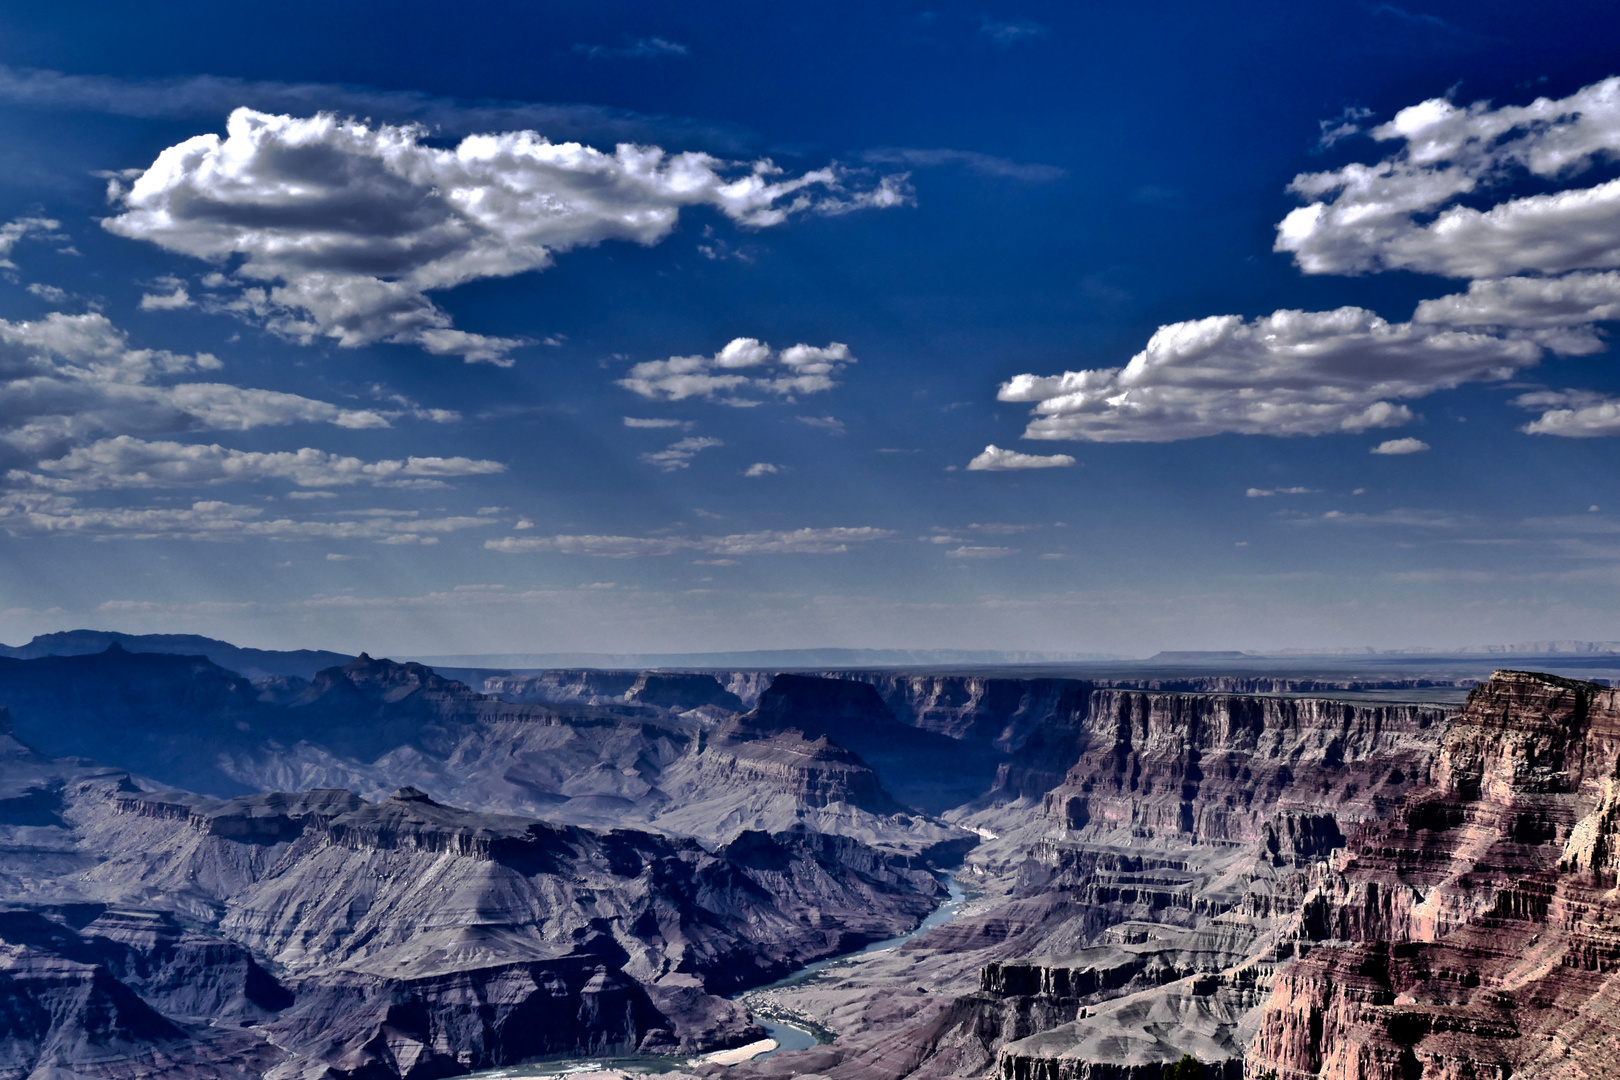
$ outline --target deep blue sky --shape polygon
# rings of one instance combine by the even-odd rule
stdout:
[[[1329,421],[1182,421],[1147,410],[1104,439],[1084,412],[1064,439],[1023,438],[1033,402],[997,400],[1007,379],[1122,367],[1163,324],[1357,306],[1396,324],[1473,281],[1606,273],[1608,255],[1555,264],[1515,251],[1488,272],[1449,270],[1385,237],[1370,244],[1372,264],[1309,273],[1275,243],[1295,175],[1375,164],[1403,150],[1366,132],[1429,98],[1506,107],[1566,97],[1620,72],[1620,21],[1609,4],[1462,4],[322,4],[6,5],[0,24],[0,222],[18,222],[0,297],[0,641],[72,626],[212,634],[250,645],[424,653],[876,646],[1108,652],[1620,638],[1619,427],[1599,414],[1620,383],[1606,345],[1524,359],[1528,322],[1469,323],[1475,350],[1519,360],[1379,396],[1407,413],[1366,424],[1316,395],[1312,370],[1232,373],[1232,401],[1305,392]],[[557,250],[497,268],[483,246],[463,280],[411,278],[412,329],[333,336],[344,317],[289,301],[253,303],[247,289],[299,286],[320,306],[358,281],[394,288],[439,255],[422,222],[456,185],[449,173],[373,182],[354,157],[255,157],[256,182],[208,203],[202,173],[138,179],[168,147],[225,129],[239,105],[275,116],[421,124],[412,161],[452,152],[462,137],[524,129],[612,154],[618,141],[707,154],[720,183],[769,158],[782,182],[833,166],[841,187],[806,186],[809,205],[770,223],[715,201],[644,196],[675,224],[626,239],[622,222],[558,247],[532,208],[505,212],[498,227]],[[717,354],[737,337],[775,349],[763,364],[700,374],[791,375],[781,349],[847,345],[818,390],[716,391],[671,402],[622,387],[634,365]],[[1608,182],[1620,138],[1598,130],[1580,167],[1532,175],[1505,151],[1479,166],[1474,190],[1417,208],[1403,223]],[[1550,407],[1513,403],[1539,390],[1591,392],[1562,434],[1522,430]],[[1043,468],[967,469],[990,446],[1075,463]],[[281,392],[249,421],[223,411],[224,387]],[[71,325],[119,354],[76,352],[46,331]],[[323,196],[278,183],[308,167],[322,174]],[[1602,331],[1614,313],[1597,305],[1565,322]],[[1553,223],[1570,245],[1603,222]],[[1379,364],[1356,352],[1343,389]],[[1427,447],[1414,453],[1368,453],[1401,438]],[[506,341],[446,345],[434,330]],[[141,349],[218,358],[152,362]],[[273,455],[309,449],[305,472]]]

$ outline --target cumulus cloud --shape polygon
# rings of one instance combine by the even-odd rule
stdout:
[[[1576,272],[1560,277],[1511,277],[1470,281],[1467,293],[1453,294],[1419,303],[1413,321],[1461,326],[1496,327],[1556,332],[1556,336],[1540,339],[1559,352],[1576,355],[1600,351],[1607,347],[1590,332],[1589,324],[1620,319],[1620,271]]]
[[[131,347],[126,334],[99,313],[72,315],[53,313],[35,321],[0,321],[0,445],[31,456],[57,456],[87,439],[109,434],[162,434],[208,430],[237,430],[299,422],[322,422],[350,428],[388,427],[388,418],[375,410],[346,408],[284,392],[245,388],[223,383],[174,380],[222,369],[222,362],[208,354],[185,355]]]
[[[6,476],[10,483],[28,483],[55,491],[79,491],[110,488],[187,487],[235,481],[285,480],[306,489],[365,483],[378,486],[407,487],[443,486],[443,478],[493,474],[506,470],[500,462],[459,457],[416,457],[368,462],[311,448],[288,452],[243,452],[214,444],[202,445],[163,441],[145,441],[125,435],[74,449],[59,459],[38,462],[39,474],[15,469]]]
[[[1291,487],[1272,489],[1264,489],[1251,487],[1246,490],[1246,496],[1252,498],[1271,497],[1281,495],[1292,495],[1316,493],[1319,489],[1296,486]]]
[[[759,462],[749,466],[742,474],[746,477],[754,478],[777,474],[781,472],[781,467],[771,463]]]
[[[1470,381],[1503,379],[1539,360],[1542,349],[1534,342],[1414,323],[1390,323],[1364,308],[1347,307],[1328,312],[1279,311],[1255,320],[1221,316],[1163,326],[1125,367],[1067,372],[1059,376],[1020,375],[1002,385],[998,400],[1034,403],[1037,419],[1029,424],[1024,437],[1105,442],[1170,441],[1228,432],[1280,435],[1356,432],[1406,423],[1413,415],[1401,402]]]
[[[737,166],[701,152],[669,153],[658,147],[621,143],[611,154],[577,143],[552,143],[531,130],[469,136],[450,149],[427,145],[423,127],[363,123],[327,114],[299,118],[238,108],[229,117],[226,136],[199,135],[166,149],[127,189],[114,179],[109,192],[123,210],[102,222],[112,232],[234,269],[226,281],[233,291],[212,306],[250,316],[294,340],[328,339],[348,348],[383,341],[416,345],[432,353],[505,365],[520,341],[459,331],[426,294],[479,279],[546,269],[558,253],[615,239],[653,245],[670,235],[683,208],[707,205],[750,229],[774,226],[799,213],[836,214],[909,202],[904,176],[884,177],[874,186],[851,188],[851,175],[835,165],[790,177],[765,158]]]
[[[686,550],[722,556],[772,554],[835,554],[848,552],[853,546],[887,538],[894,534],[891,530],[868,527],[837,527],[753,532],[723,536],[689,537],[633,537],[602,535],[562,535],[547,537],[504,538],[485,541],[485,548],[506,553],[555,553],[617,558],[667,555]]]
[[[637,363],[617,384],[643,397],[664,402],[698,398],[736,405],[759,404],[747,394],[766,394],[788,399],[831,389],[836,385],[835,378],[847,365],[857,362],[845,344],[834,342],[821,348],[801,343],[777,352],[755,338],[735,338],[713,356],[694,355]]]
[[[645,453],[640,456],[642,461],[658,466],[668,472],[688,468],[693,457],[703,450],[724,445],[721,439],[706,437],[689,437],[672,444],[663,451]]]
[[[1464,196],[1478,196],[1515,175],[1560,182],[1616,157],[1620,149],[1620,78],[1610,78],[1559,100],[1540,98],[1527,106],[1494,108],[1484,101],[1463,107],[1435,98],[1399,111],[1394,119],[1367,132],[1377,141],[1399,144],[1397,152],[1375,165],[1353,164],[1338,170],[1297,176],[1289,189],[1312,202],[1288,214],[1278,226],[1276,250],[1292,254],[1305,273],[1354,273],[1400,269],[1464,278],[1500,276],[1530,270],[1548,273],[1620,266],[1620,181],[1507,200],[1485,210],[1455,204]]]
[[[1406,455],[1427,451],[1432,448],[1428,444],[1414,437],[1405,437],[1381,442],[1369,450],[1372,454],[1393,456]]]
[[[162,279],[156,284],[161,288],[169,291],[163,292],[143,294],[138,305],[143,310],[154,311],[178,310],[194,306],[185,281],[171,277]]]
[[[1541,98],[1527,106],[1456,105],[1437,98],[1414,105],[1365,133],[1397,149],[1380,162],[1297,176],[1289,188],[1308,202],[1280,222],[1275,245],[1308,274],[1354,274],[1403,270],[1470,279],[1467,290],[1420,302],[1410,323],[1389,322],[1359,307],[1327,312],[1282,311],[1250,321],[1226,315],[1163,326],[1128,365],[1045,376],[1021,375],[1002,385],[1000,399],[1036,404],[1026,437],[1102,441],[1166,441],[1225,432],[1284,435],[1354,432],[1406,423],[1413,415],[1404,402],[1466,382],[1501,379],[1536,363],[1545,351],[1577,357],[1607,350],[1597,324],[1620,319],[1620,179],[1508,199],[1480,208],[1493,191],[1526,176],[1544,184],[1567,185],[1593,167],[1620,161],[1620,81],[1617,76],[1558,100]],[[1611,433],[1606,401],[1591,400],[1552,409],[1525,429],[1538,434],[1590,435]],[[1322,129],[1328,142],[1360,132],[1367,113],[1355,109]]]
[[[1523,408],[1543,410],[1540,417],[1523,428],[1526,433],[1570,437],[1595,437],[1620,435],[1620,400],[1587,391],[1539,391],[1518,396],[1513,402]]]
[[[1077,462],[1072,456],[1063,454],[1043,456],[1026,454],[998,447],[992,444],[969,462],[967,469],[971,471],[998,471],[1072,466]]]
[[[366,540],[396,544],[435,543],[440,535],[493,524],[489,519],[474,517],[371,516],[333,520],[269,518],[263,509],[216,501],[197,501],[188,507],[132,508],[85,508],[72,496],[50,493],[13,493],[0,496],[0,529],[14,536],[81,536],[96,539],[240,540],[255,538],[277,540]]]
[[[644,429],[658,429],[684,427],[691,427],[690,423],[672,419],[648,419],[628,417],[623,417],[623,422],[626,427]]]

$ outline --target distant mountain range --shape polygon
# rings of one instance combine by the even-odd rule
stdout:
[[[676,653],[616,653],[576,652],[435,655],[409,657],[455,678],[475,679],[480,670],[609,669],[712,669],[813,670],[1094,663],[1133,660],[1122,654],[994,650],[817,648]],[[252,680],[276,675],[312,678],[318,671],[347,664],[354,656],[326,650],[271,650],[239,647],[228,642],[193,634],[129,634],[115,631],[79,629],[39,635],[20,647],[0,644],[0,658],[33,659],[48,656],[75,656],[99,653],[115,642],[129,652],[203,656],[219,666]],[[1381,649],[1370,647],[1301,648],[1256,652],[1224,650],[1165,650],[1149,658],[1143,663],[1196,666],[1239,666],[1269,658],[1528,657],[1620,657],[1620,641],[1545,640],[1513,644]]]
[[[310,679],[319,670],[347,664],[353,656],[322,650],[275,651],[239,647],[230,643],[197,635],[183,634],[132,635],[113,631],[80,629],[39,635],[21,647],[0,645],[0,658],[33,659],[50,656],[76,656],[102,653],[114,642],[129,652],[203,656],[219,666],[249,679],[280,675]]]
[[[980,650],[920,650],[848,648],[819,648],[690,653],[528,653],[413,656],[413,660],[436,667],[526,669],[597,668],[644,670],[654,668],[728,668],[803,669],[1061,663],[1128,659],[1121,654]]]

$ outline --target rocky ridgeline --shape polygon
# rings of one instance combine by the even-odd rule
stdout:
[[[1602,1072],[1609,1066],[1579,1041],[1609,1037],[1609,977],[1620,961],[1620,794],[1612,692],[1592,685],[1506,672],[1475,691],[1466,710],[1292,697],[1304,684],[1197,677],[1175,693],[1073,680],[892,673],[550,672],[473,690],[418,665],[361,657],[339,668],[248,682],[197,658],[116,653],[0,663],[0,701],[19,701],[19,727],[60,753],[98,754],[160,780],[156,785],[86,762],[52,761],[0,736],[0,1026],[0,1080],[57,1067],[113,1080],[148,1074],[426,1080],[543,1052],[685,1051],[734,1043],[758,1033],[725,993],[912,924],[940,895],[929,870],[967,852],[991,895],[968,915],[897,952],[877,983],[817,984],[829,1011],[805,1014],[841,1036],[832,1046],[740,1067],[735,1077],[820,1073],[842,1079],[998,1075],[1014,1080],[1157,1080],[1165,1064],[1191,1052],[1226,1078],[1275,1070],[1287,1080],[1328,1069],[1348,1080],[1507,1080],[1514,1071]]]
[[[595,830],[445,807],[414,788],[372,803],[340,789],[213,799],[183,792],[144,792],[123,772],[33,753],[0,727],[0,1078],[72,1074],[97,1076],[440,1077],[547,1053],[697,1052],[746,1041],[762,1034],[725,994],[911,927],[937,903],[943,890],[921,860],[801,827],[773,833],[742,831],[721,846],[632,829]]]
[[[1259,1019],[1249,1054],[1249,1070],[1293,1078],[1326,1072],[1346,1080],[1610,1076],[1620,1069],[1620,895],[1616,891],[1616,779],[1620,758],[1620,691],[1523,672],[1500,672],[1473,694],[1443,742],[1430,785],[1414,790],[1394,817],[1360,828],[1308,897],[1298,932],[1303,957],[1282,973]]]

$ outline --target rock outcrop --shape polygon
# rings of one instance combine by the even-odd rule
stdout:
[[[1430,783],[1412,792],[1396,816],[1361,828],[1306,900],[1297,935],[1303,956],[1282,972],[1258,1022],[1248,1069],[1291,1078],[1327,1072],[1350,1080],[1608,1076],[1619,1070],[1620,906],[1614,855],[1616,769],[1620,762],[1620,691],[1544,675],[1501,671],[1474,692],[1443,743]]]

